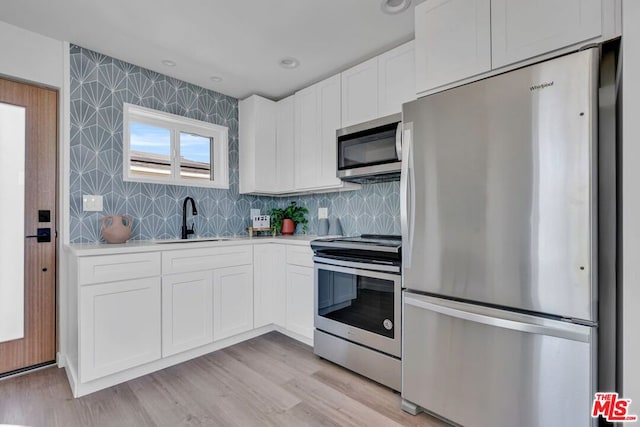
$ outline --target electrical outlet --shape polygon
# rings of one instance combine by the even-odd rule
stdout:
[[[328,218],[328,208],[324,207],[318,209],[318,219],[324,219]]]
[[[83,195],[83,211],[103,211],[103,196],[99,195]]]

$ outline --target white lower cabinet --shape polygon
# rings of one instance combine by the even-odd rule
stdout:
[[[212,274],[209,270],[197,272],[169,275],[162,277],[162,353],[163,357],[175,354],[213,342],[213,295]]]
[[[156,360],[161,358],[161,347],[160,276],[85,286],[80,287],[79,346],[80,381],[86,382]]]
[[[286,246],[278,244],[267,244],[263,245],[254,245],[254,328],[258,328],[272,323],[285,328],[286,326],[286,272],[285,268],[286,256]]]
[[[240,333],[249,331],[253,329],[253,265],[243,265],[234,267],[220,268],[213,271],[213,332],[214,342]]]
[[[314,321],[314,268],[288,264],[286,268],[286,329],[309,339],[313,339]]]
[[[76,254],[69,261],[71,285],[65,302],[69,308],[68,328],[69,338],[63,352],[74,395],[81,396],[224,347],[278,327],[280,331],[308,344],[313,342],[314,283],[313,254],[308,245],[261,241],[250,244],[228,245],[163,249],[153,251],[110,254]]]

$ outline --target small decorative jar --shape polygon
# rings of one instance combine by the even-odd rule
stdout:
[[[102,225],[101,231],[103,237],[107,243],[124,243],[130,238],[131,234],[132,218],[128,215],[104,215],[100,224]]]

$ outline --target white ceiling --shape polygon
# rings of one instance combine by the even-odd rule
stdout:
[[[295,91],[413,38],[413,6],[399,15],[384,15],[380,9],[381,0],[101,0],[20,0],[2,2],[0,20],[60,40],[64,40],[143,67],[239,98],[255,93],[274,99],[279,99]],[[296,57],[302,64],[295,70],[282,69],[277,63],[284,57]],[[165,59],[175,61],[176,67],[167,67],[160,62]],[[216,84],[210,80],[210,76],[220,76],[224,80]]]

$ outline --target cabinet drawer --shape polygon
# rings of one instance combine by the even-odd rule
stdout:
[[[302,266],[309,267],[313,267],[313,252],[309,246],[295,246],[291,245],[287,246],[286,255],[286,260],[287,264],[297,265]]]
[[[78,262],[79,285],[83,285],[117,281],[155,276],[159,276],[161,271],[160,260],[160,253],[155,252],[151,253],[125,254],[99,256],[81,257]]]
[[[168,251],[162,253],[162,274],[169,274],[205,270],[242,265],[252,264],[252,245],[243,245],[241,246],[229,246],[214,248],[192,249]]]

